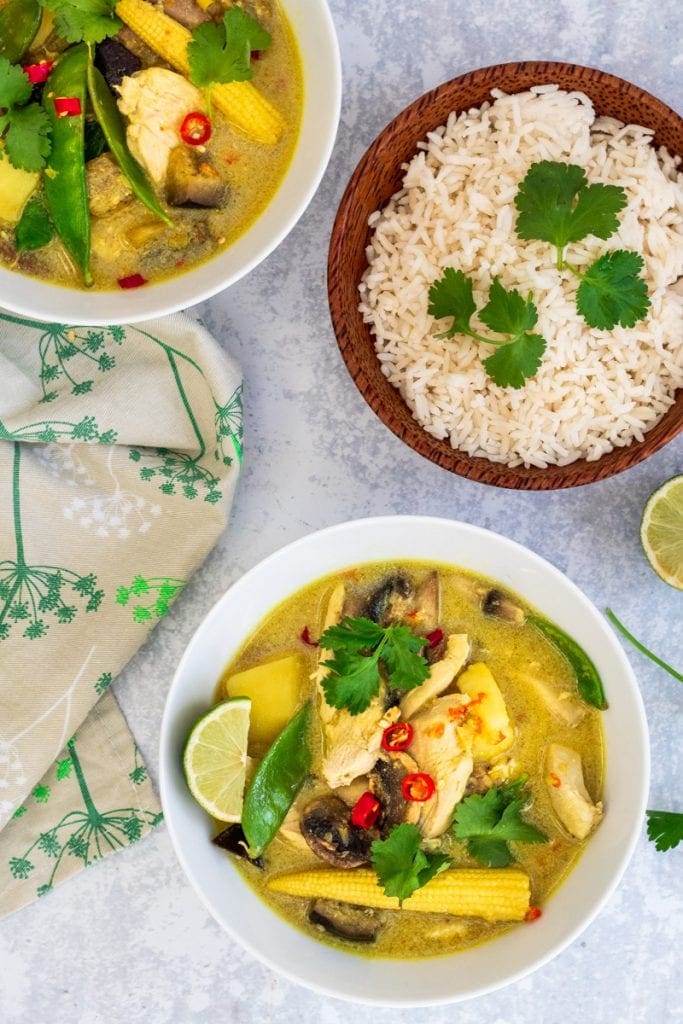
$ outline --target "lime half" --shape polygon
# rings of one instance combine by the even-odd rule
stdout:
[[[655,572],[667,583],[678,589],[683,589],[683,475],[677,475],[667,481],[650,496],[644,510],[640,530],[641,541],[646,555]]]
[[[239,822],[241,817],[247,759],[247,747],[251,702],[249,698],[239,697],[221,702],[206,713],[195,723],[189,735],[183,755],[183,766],[188,786],[193,796],[203,809],[218,820],[228,822]]]

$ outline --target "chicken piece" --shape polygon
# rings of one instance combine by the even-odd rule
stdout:
[[[107,152],[86,163],[86,174],[89,209],[94,217],[100,217],[105,216],[130,199],[132,195],[130,186],[113,157]]]
[[[437,789],[431,798],[420,804],[419,828],[425,838],[440,836],[450,825],[455,806],[461,799],[473,768],[471,732],[461,724],[465,717],[470,698],[462,694],[451,694],[436,699],[424,710],[411,720],[414,732],[409,752],[417,763],[421,772],[429,773]]]
[[[524,680],[529,683],[548,710],[556,719],[572,729],[583,719],[587,711],[587,706],[568,690],[558,691],[544,681],[533,676],[525,675]]]
[[[211,20],[211,16],[196,3],[192,0],[163,0],[163,7],[164,11],[167,15],[186,27],[191,30],[203,23]]]
[[[575,750],[556,743],[550,743],[546,753],[545,774],[548,791],[553,809],[559,820],[566,830],[577,839],[584,839],[596,826],[602,818],[602,802],[593,803],[585,786],[581,758]]]
[[[458,689],[470,698],[467,727],[471,730],[473,738],[473,755],[476,762],[485,761],[491,762],[510,747],[514,740],[514,730],[508,715],[503,696],[489,668],[484,663],[476,663],[469,666],[458,679]]]
[[[166,190],[168,202],[171,206],[216,208],[223,204],[227,193],[227,186],[215,169],[198,154],[193,153],[185,146],[180,145],[172,150],[168,162],[166,178]]]
[[[201,92],[180,74],[158,67],[150,67],[124,78],[119,88],[118,105],[121,113],[129,119],[126,136],[129,147],[134,156],[146,169],[157,184],[161,184],[166,176],[170,153],[180,142],[180,127],[184,119],[190,112],[203,110],[203,98]]]
[[[445,656],[431,666],[429,677],[419,686],[407,692],[401,702],[401,711],[404,719],[408,720],[431,699],[441,694],[452,682],[464,664],[469,654],[470,646],[467,634],[450,634],[448,638]]]
[[[348,785],[359,776],[367,774],[375,763],[379,754],[383,730],[397,720],[400,714],[398,706],[384,710],[382,694],[373,700],[370,706],[362,713],[352,716],[348,710],[332,708],[326,701],[322,683],[328,672],[323,663],[332,658],[332,652],[320,648],[318,666],[314,676],[318,692],[318,712],[323,731],[323,749],[321,773],[331,789]],[[323,631],[339,622],[342,616],[345,593],[344,584],[339,584],[331,594],[324,622]]]

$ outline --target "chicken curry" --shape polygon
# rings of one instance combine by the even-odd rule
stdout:
[[[250,227],[273,198],[292,158],[302,116],[302,73],[296,42],[278,0],[168,0],[156,5],[143,0],[0,0],[0,265],[65,286],[103,289],[134,288],[182,273],[229,246]]]
[[[599,709],[606,705],[601,683],[592,662],[573,639],[514,595],[503,592],[494,582],[451,566],[406,562],[364,565],[318,581],[290,597],[264,619],[225,671],[217,692],[218,705],[194,727],[185,756],[185,770],[193,795],[219,819],[214,842],[230,851],[247,881],[278,914],[316,938],[365,955],[395,958],[433,957],[464,949],[541,915],[544,903],[572,867],[602,816],[603,747]],[[208,746],[204,778],[228,790],[247,785],[227,814],[218,813],[194,775],[193,738],[210,716],[224,717],[246,706],[249,724],[241,778],[222,776]]]

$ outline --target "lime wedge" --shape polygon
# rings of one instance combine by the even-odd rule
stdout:
[[[640,530],[641,541],[647,558],[655,571],[665,582],[678,589],[683,591],[683,475],[677,475],[667,481],[650,496],[644,510]]]
[[[239,822],[241,817],[247,759],[247,747],[251,702],[249,698],[239,697],[221,702],[206,713],[194,724],[187,740],[183,755],[183,766],[187,783],[193,796],[203,809],[218,820],[228,822]]]

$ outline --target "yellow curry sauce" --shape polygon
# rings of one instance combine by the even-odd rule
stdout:
[[[175,276],[207,261],[231,245],[250,228],[273,199],[289,167],[300,131],[303,108],[303,73],[297,42],[285,13],[276,2],[269,27],[273,42],[253,64],[253,84],[282,114],[287,127],[276,146],[260,145],[233,129],[215,109],[212,114],[213,134],[206,146],[206,157],[228,186],[228,201],[218,209],[166,207],[163,187],[156,188],[161,202],[171,215],[172,225],[167,227],[134,197],[108,214],[91,217],[91,266],[95,290],[118,289],[118,280],[139,274],[151,283]],[[42,249],[16,256],[13,227],[0,222],[0,265],[65,286],[83,288],[82,277],[58,238]]]
[[[524,818],[547,834],[548,843],[538,845],[510,843],[518,864],[531,878],[531,905],[542,905],[575,864],[588,840],[580,842],[567,834],[552,811],[543,774],[544,751],[549,742],[569,743],[582,757],[586,787],[595,801],[600,798],[603,780],[603,742],[599,711],[588,706],[580,723],[570,728],[555,720],[524,675],[536,676],[560,690],[577,691],[573,672],[564,657],[531,625],[516,626],[484,615],[472,586],[493,587],[495,582],[448,565],[406,561],[399,564],[371,564],[323,578],[288,598],[267,615],[225,670],[216,697],[224,699],[224,681],[230,674],[293,652],[303,653],[310,673],[316,668],[317,650],[303,645],[299,635],[306,625],[314,638],[319,635],[329,596],[335,584],[345,578],[348,592],[367,592],[392,570],[406,569],[418,584],[436,568],[441,578],[441,629],[446,633],[467,632],[473,645],[469,660],[487,663],[502,691],[516,735],[514,746],[507,752],[515,761],[514,777],[527,773],[530,804]],[[511,925],[435,914],[411,913],[408,900],[401,912],[384,911],[386,922],[374,944],[362,945],[336,938],[308,921],[309,900],[270,892],[264,882],[273,875],[325,866],[313,853],[297,849],[278,835],[265,852],[265,870],[261,870],[240,859],[233,859],[246,880],[273,910],[302,931],[343,950],[365,956],[391,958],[428,958],[465,949],[508,931]],[[482,867],[466,853],[464,845],[447,836],[444,847],[457,867]],[[317,723],[311,731],[314,774],[321,757],[321,734]],[[318,779],[310,778],[298,799],[316,796],[328,788]],[[307,676],[302,679],[301,700],[316,700],[314,683]],[[265,751],[250,748],[250,753],[257,762]],[[532,610],[515,596],[515,600],[528,611]]]

